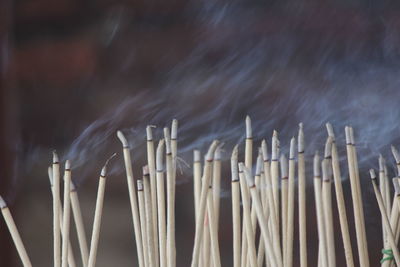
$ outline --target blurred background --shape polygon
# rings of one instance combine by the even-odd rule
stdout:
[[[273,128],[280,132],[282,151],[287,154],[289,137],[297,134],[297,124],[303,120],[305,127],[309,170],[313,150],[322,149],[326,132],[323,125],[330,120],[336,129],[341,155],[344,156],[344,126],[350,124],[355,127],[361,170],[371,264],[377,266],[381,248],[380,217],[366,170],[377,165],[377,156],[380,152],[387,158],[391,177],[395,175],[389,144],[399,142],[399,127],[400,3],[396,1],[344,0],[325,1],[307,0],[296,1],[254,0],[87,1],[67,0],[1,0],[0,5],[0,98],[1,102],[0,133],[0,193],[8,202],[34,266],[52,266],[52,203],[47,173],[52,150],[57,149],[62,160],[71,159],[73,167],[73,179],[77,185],[88,236],[91,232],[99,171],[104,161],[114,152],[123,152],[115,133],[119,129],[125,133],[131,145],[135,176],[140,176],[141,166],[145,164],[145,125],[156,125],[155,136],[160,139],[163,126],[169,126],[173,117],[179,120],[179,157],[191,166],[193,148],[204,150],[215,137],[224,142],[220,240],[223,266],[232,266],[232,237],[231,230],[229,158],[233,144],[239,143],[242,160],[245,115],[251,115],[256,143],[265,137],[269,142]],[[136,266],[136,252],[123,163],[121,155],[112,163],[111,174],[107,184],[97,266]],[[191,168],[182,163],[177,179],[177,266],[190,265],[194,233]],[[0,266],[22,266],[4,223],[0,219]],[[310,266],[316,266],[317,244],[313,198],[309,197],[309,244]],[[341,240],[337,234],[336,241],[339,267],[345,265]],[[343,170],[346,199],[350,212],[350,191],[347,172]],[[78,264],[80,260],[75,231],[72,227],[74,251]],[[352,234],[354,230],[352,215],[348,215]]]

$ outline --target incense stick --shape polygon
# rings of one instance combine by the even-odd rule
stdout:
[[[142,243],[144,259],[144,263],[146,267],[149,266],[149,255],[148,248],[149,250],[148,242],[148,238],[146,238],[147,232],[146,216],[145,203],[144,193],[143,182],[140,178],[137,181],[137,190],[139,210],[140,216],[141,234],[143,238],[142,239]]]
[[[316,152],[314,158],[313,168],[314,172],[314,185],[315,205],[317,217],[318,236],[319,240],[319,259],[321,263],[321,267],[329,267],[328,262],[326,242],[325,231],[322,202],[321,187],[320,161],[320,158],[318,152]]]
[[[365,253],[365,249],[363,233],[363,225],[361,217],[363,217],[360,205],[361,205],[359,196],[360,192],[357,183],[357,177],[356,175],[354,154],[350,132],[350,128],[346,126],[345,130],[346,136],[346,145],[348,164],[349,174],[350,178],[351,190],[353,204],[353,208],[356,230],[357,244],[360,266],[369,266],[369,262],[367,258],[368,257]]]
[[[166,248],[166,225],[165,202],[165,193],[164,176],[163,155],[164,143],[164,139],[161,139],[158,144],[157,148],[156,157],[156,167],[157,195],[158,227],[159,235],[160,265],[160,267],[167,267]]]
[[[241,237],[240,236],[241,232],[240,225],[241,227],[240,216],[240,190],[239,186],[238,163],[238,145],[236,145],[232,151],[231,162],[231,172],[232,178],[231,176],[232,184],[231,182],[232,194],[232,216],[233,224],[232,222],[233,228],[233,267],[240,267],[241,262],[240,261],[241,257],[240,256]]]
[[[345,255],[346,263],[348,267],[354,267],[354,262],[350,236],[345,203],[341,178],[341,174],[339,162],[339,158],[336,145],[333,138],[332,143],[332,165],[334,181],[336,197],[337,204],[342,237]],[[333,137],[333,135],[329,135]]]
[[[145,213],[146,231],[147,229],[146,234],[148,249],[149,262],[149,266],[156,266],[156,257],[153,237],[154,237],[153,231],[152,206],[152,202],[151,190],[149,171],[148,166],[144,166],[143,169],[143,185]]]
[[[252,181],[250,170],[243,165],[243,164],[239,163],[239,172],[242,168],[245,177],[249,185],[251,196],[253,203],[256,208],[257,217],[260,222],[260,227],[267,251],[272,252],[268,254],[268,258],[270,262],[271,266],[276,266],[280,267],[284,265],[282,265],[282,259],[279,255],[275,255],[273,247],[272,239],[270,236],[267,226],[267,221],[264,215],[264,213],[258,193],[253,180]],[[254,266],[256,265],[251,265]]]
[[[195,216],[195,220],[196,220],[198,213],[199,200],[200,196],[201,186],[201,155],[199,150],[194,150],[194,161],[193,166],[194,194],[194,200]]]
[[[82,266],[86,267],[88,262],[89,254],[85,230],[81,211],[80,204],[76,187],[72,181],[71,184],[71,188],[70,195],[71,207],[76,228],[79,246],[81,254],[82,262]]]
[[[305,170],[304,147],[304,140],[303,123],[299,123],[298,144],[298,189],[299,223],[299,237],[300,243],[299,241],[300,257],[300,267],[308,267],[307,250],[307,229],[306,225],[307,221],[306,214],[307,216],[306,207],[306,177]]]
[[[71,173],[71,167],[70,162],[68,159],[65,164],[64,185],[64,206],[63,213],[62,228],[61,226],[62,232],[62,257],[61,264],[62,262],[62,267],[68,267],[68,261],[69,257],[68,256],[70,252],[69,249],[70,241],[69,237],[70,231],[70,214],[71,210],[70,205],[71,204],[70,199],[70,195]]]
[[[157,204],[157,200],[156,177],[156,167],[154,145],[152,129],[155,126],[146,126],[147,143],[147,159],[149,172],[150,184],[151,203],[152,217],[151,215],[152,221],[152,227],[154,254],[155,262],[155,266],[158,267],[159,265],[158,231]]]
[[[129,145],[125,137],[121,131],[117,131],[117,136],[121,142],[123,146],[124,163],[125,165],[127,181],[128,187],[131,210],[133,221],[134,231],[136,244],[137,252],[139,267],[145,267],[143,252],[142,237],[140,221],[139,217],[138,202],[136,195],[136,191],[134,181],[130,151]]]
[[[106,162],[101,171],[98,187],[95,212],[93,225],[91,242],[88,263],[88,267],[94,267],[96,263],[98,243],[99,241],[100,230],[103,207],[105,188],[106,183],[107,167],[108,162],[117,154],[113,154]]]
[[[57,151],[53,151],[53,164],[52,168],[53,172],[52,176],[54,185],[53,186],[54,190],[53,197],[53,239],[54,261],[54,267],[61,267],[61,243],[60,220],[59,222],[60,216],[60,169],[58,156],[56,152]]]
[[[373,169],[370,169],[370,174],[375,194],[378,204],[381,213],[384,219],[385,230],[386,230],[388,240],[391,246],[391,247],[395,260],[397,266],[400,266],[400,255],[390,224],[389,220],[380,191],[379,190],[376,179],[376,175]]]
[[[68,243],[68,263],[69,267],[75,267],[76,265],[75,258],[73,254],[72,246],[70,240]],[[54,194],[52,172],[52,168],[51,165],[48,169],[48,175],[50,183],[51,191],[52,194]],[[60,229],[62,234],[63,232],[63,224],[62,226],[63,219],[63,215],[61,211],[60,214]],[[61,202],[60,200],[60,209],[62,212],[62,207]],[[73,184],[71,181],[71,189],[73,185]]]
[[[272,143],[271,164],[271,173],[272,189],[274,198],[274,202],[278,225],[279,228],[280,215],[279,202],[279,165],[278,161],[279,155],[279,144],[278,135],[277,131],[273,130]]]
[[[0,207],[2,214],[15,245],[20,258],[24,266],[25,267],[31,267],[32,265],[25,248],[20,235],[16,226],[14,220],[8,207],[6,203],[2,197],[0,195]]]
[[[221,146],[218,146],[215,152],[214,158],[212,182],[213,196],[212,196],[214,208],[215,216],[215,220],[217,236],[218,236],[219,222],[220,206],[220,202],[221,180]]]
[[[398,172],[399,177],[400,175],[400,155],[397,149],[392,145],[391,147],[392,153],[395,159],[396,163],[397,170]]]
[[[286,157],[283,153],[280,158],[281,176],[281,224],[282,238],[282,242],[283,262],[284,266],[287,266],[287,232],[288,234],[287,227],[288,204],[288,162]]]
[[[294,180],[295,172],[295,160],[296,142],[294,136],[291,140],[290,145],[289,169],[288,178],[288,200],[287,229],[286,254],[287,258],[286,262],[286,266],[291,267],[293,266],[293,253],[294,231],[294,206],[295,184]]]
[[[386,200],[386,189],[387,189],[386,185],[384,169],[384,164],[385,166],[384,160],[381,154],[380,154],[378,159],[379,165],[379,189],[383,198],[384,198],[384,204],[388,214],[389,214],[388,208]],[[388,248],[389,243],[388,245],[387,235],[384,224],[384,220],[383,215],[381,215],[382,231],[382,236],[383,246],[385,249]]]
[[[253,230],[252,226],[250,210],[250,199],[248,194],[249,192],[244,189],[247,185],[246,186],[245,176],[243,172],[244,167],[243,163],[239,163],[239,174],[240,186],[242,195],[243,215],[243,224],[245,225],[246,239],[245,239],[248,244],[247,245],[247,251],[250,264],[250,266],[257,266],[257,261],[256,250],[254,240]],[[244,239],[243,242],[245,242]]]
[[[216,213],[214,209],[213,190],[211,183],[208,190],[207,199],[207,207],[209,223],[210,237],[212,252],[213,262],[213,266],[216,267],[221,267],[220,252],[219,247],[218,236],[216,219],[215,217]]]
[[[203,235],[204,220],[205,216],[207,198],[208,186],[210,182],[212,167],[213,156],[216,148],[219,142],[215,140],[211,145],[207,153],[206,157],[205,170],[202,182],[202,188],[200,197],[200,201],[198,217],[196,220],[196,227],[194,244],[191,267],[197,267],[199,262],[199,258],[201,242]]]

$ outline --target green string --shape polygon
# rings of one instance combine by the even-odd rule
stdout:
[[[384,257],[380,262],[380,263],[384,263],[386,261],[390,261],[394,259],[393,253],[392,249],[382,249],[381,251],[383,255],[385,255],[388,257]]]

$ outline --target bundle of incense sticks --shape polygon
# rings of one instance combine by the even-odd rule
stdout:
[[[332,124],[326,123],[327,135],[323,156],[316,151],[312,160],[305,158],[306,147],[304,127],[300,122],[297,136],[290,139],[288,158],[281,152],[281,144],[277,131],[273,130],[270,157],[266,140],[261,140],[258,148],[254,146],[251,118],[247,117],[245,123],[245,143],[243,149],[240,143],[234,147],[230,158],[232,218],[220,217],[221,204],[220,199],[223,162],[221,145],[218,140],[213,141],[202,159],[200,150],[194,150],[193,167],[193,195],[195,228],[191,267],[221,267],[226,260],[221,258],[219,235],[220,223],[232,225],[232,257],[233,267],[280,267],[305,266],[336,267],[339,252],[345,256],[346,266],[370,267],[370,263],[364,214],[362,189],[361,185],[357,151],[353,128],[345,127],[345,142],[337,142]],[[123,133],[118,130],[117,135],[122,144],[133,227],[132,231],[136,246],[136,259],[131,260],[140,267],[176,267],[176,257],[180,255],[176,248],[175,206],[178,150],[178,120],[173,120],[170,131],[166,126],[156,148],[152,130],[154,126],[146,127],[147,163],[142,169],[140,178],[135,179],[129,144]],[[53,200],[53,253],[54,267],[77,267],[70,235],[71,223],[75,225],[82,266],[95,267],[101,234],[101,229],[108,163],[115,154],[107,160],[100,173],[91,237],[88,245],[77,189],[73,181],[70,161],[66,160],[63,181],[63,198],[61,198],[61,183],[59,155],[54,151],[52,165],[48,170]],[[382,261],[371,263],[371,266],[400,266],[400,255],[398,247],[400,233],[400,152],[392,145],[392,152],[398,173],[393,180],[393,191],[390,183],[386,160],[380,154],[378,158],[379,175],[371,168],[370,173],[373,191],[379,208],[382,225]],[[5,200],[0,195],[0,208],[23,265],[32,266],[31,262],[15,223]],[[307,166],[312,166],[312,176],[314,196],[314,207],[307,205]],[[349,217],[354,218],[356,242],[356,248],[351,247]],[[316,224],[317,240],[307,239],[307,224]],[[343,173],[348,173],[351,196],[344,196]],[[346,160],[340,161],[338,146],[346,146]],[[318,242],[318,250],[310,250],[310,242]],[[315,218],[306,218],[313,208],[316,214]],[[338,221],[332,215],[335,208],[338,212]],[[311,261],[310,255],[318,256],[316,262]],[[352,202],[352,213],[345,208]],[[376,231],[371,234],[371,239],[376,236]],[[347,165],[342,173],[341,165]],[[335,232],[335,225],[341,230]],[[336,246],[338,241],[344,246]]]

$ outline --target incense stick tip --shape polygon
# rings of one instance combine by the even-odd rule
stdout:
[[[0,198],[0,208],[2,209],[7,207],[7,205],[5,201],[1,195]]]
[[[144,176],[148,176],[149,174],[149,169],[148,165],[146,165],[142,167],[143,175]]]
[[[391,150],[396,162],[396,163],[400,163],[400,156],[399,152],[394,145],[391,145]]]
[[[290,159],[294,159],[295,155],[296,147],[296,141],[295,137],[292,137],[290,143],[290,148],[289,157]]]
[[[217,146],[217,147],[214,153],[214,159],[217,160],[221,160],[221,156],[222,148],[221,150],[222,145],[221,145]]]
[[[384,171],[385,167],[385,160],[382,155],[383,154],[379,154],[379,160],[378,158],[379,166],[379,170],[380,172]]]
[[[269,159],[267,144],[265,139],[263,139],[261,143],[261,147],[263,159],[264,161],[268,161]]]
[[[256,166],[256,170],[255,175],[259,176],[260,174],[261,176],[261,173],[263,165],[263,158],[261,150],[261,148],[259,148],[257,159]]]
[[[171,130],[171,139],[172,139],[176,140],[178,136],[178,121],[177,119],[173,119],[172,121]]]
[[[66,160],[65,165],[65,170],[70,170],[71,169],[71,165],[70,160]]]
[[[371,179],[373,180],[376,179],[376,174],[374,169],[370,169],[369,171]]]
[[[48,175],[51,187],[52,185],[53,187],[53,181],[52,168],[50,165],[48,168]]]
[[[153,136],[152,129],[153,128],[157,127],[153,125],[148,125],[146,128],[147,141],[151,141],[153,140]]]
[[[53,150],[53,164],[58,164],[59,162],[59,158],[57,153],[56,150]]]
[[[324,155],[325,158],[330,158],[331,156],[332,149],[333,137],[329,136],[328,137],[325,144]]]
[[[333,138],[335,138],[335,136],[333,128],[330,122],[327,122],[326,124],[326,128],[328,133],[328,137],[329,136]]]
[[[128,141],[127,140],[123,133],[119,130],[117,132],[117,136],[121,143],[122,143],[123,147],[129,147]]]
[[[201,160],[201,154],[199,150],[195,149],[193,152],[193,156],[194,162],[200,162]]]
[[[212,161],[213,159],[214,153],[219,143],[219,141],[218,140],[214,140],[210,146],[207,153],[206,158],[207,161]]]
[[[137,190],[139,191],[143,191],[143,181],[140,179],[138,179],[137,182]]]
[[[252,138],[252,131],[251,120],[249,116],[247,114],[246,119],[246,138]]]
[[[320,175],[320,158],[318,150],[317,152],[316,150],[313,161],[313,165],[314,177],[319,177]]]

